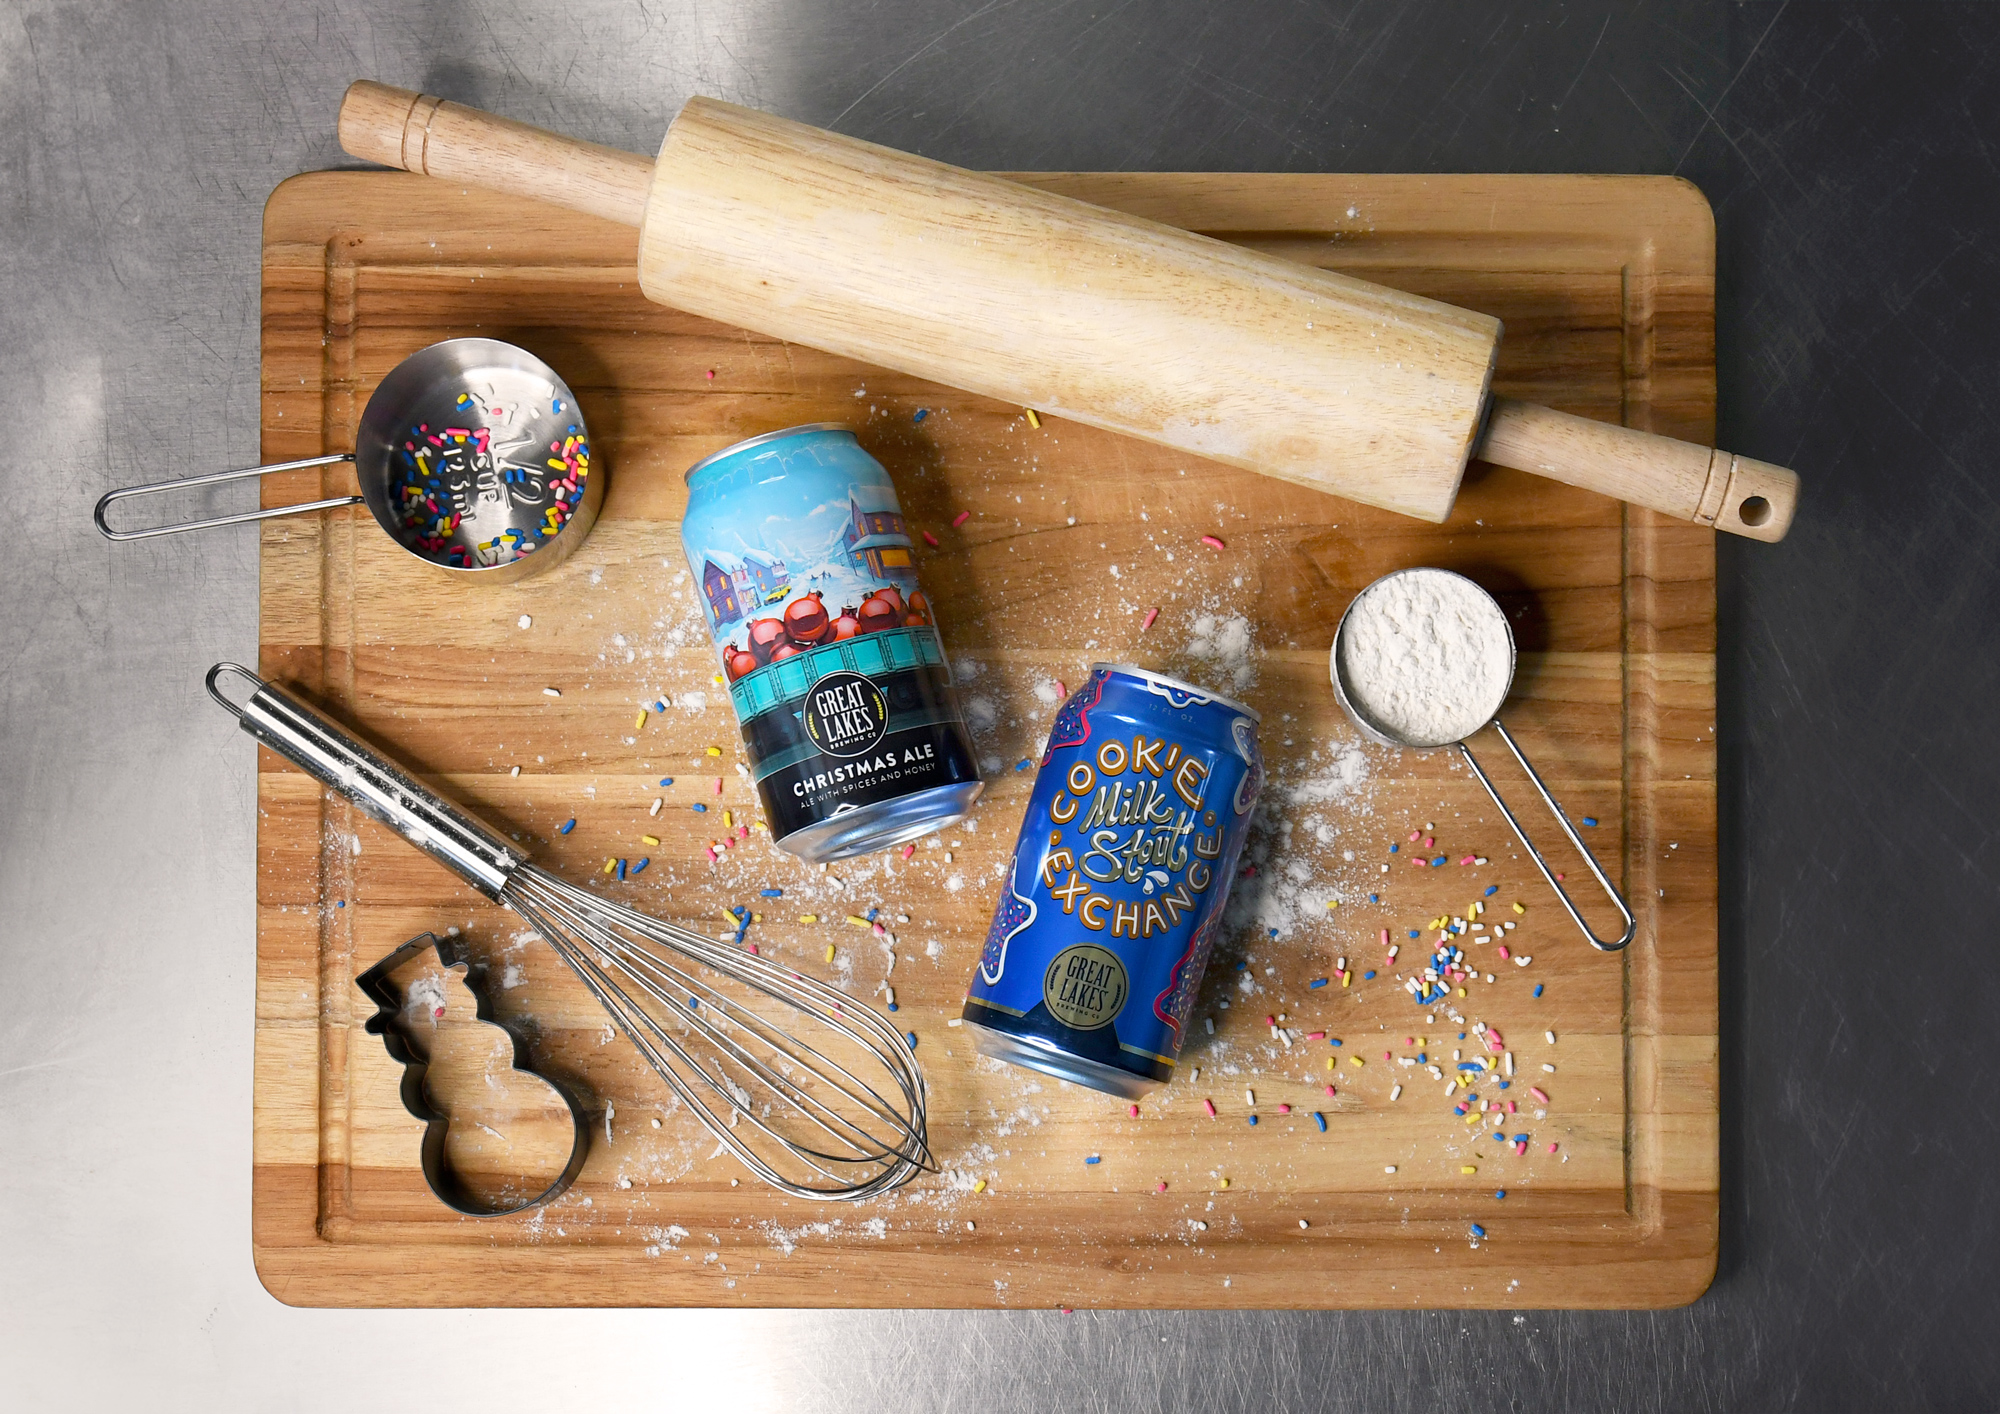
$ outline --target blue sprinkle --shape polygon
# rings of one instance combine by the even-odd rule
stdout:
[[[1323,1133],[1327,1131],[1327,1124],[1323,1113],[1319,1112],[1313,1112],[1313,1118],[1319,1131]]]
[[[559,828],[559,833],[565,835],[569,834],[574,828],[576,824],[576,820],[572,817],[561,826]]]
[[[775,898],[784,896],[782,888],[766,888],[761,891],[761,897]]]
[[[1484,1238],[1486,1235],[1485,1229],[1480,1225],[1475,1223],[1470,1226],[1470,1233],[1473,1238]]]
[[[627,860],[622,858],[618,860],[616,877],[620,881],[624,881],[627,877]]]
[[[1399,852],[1400,845],[1395,844],[1390,845],[1390,852],[1395,853]]]
[[[866,912],[865,917],[868,921],[873,922],[877,918],[878,908],[871,907]]]
[[[916,1050],[918,1043],[918,1037],[914,1031],[906,1033],[906,1039],[909,1046],[912,1051]]]
[[[1408,931],[1408,937],[1412,939],[1418,938],[1420,935],[1420,930],[1412,929]]]
[[[1370,904],[1379,903],[1379,894],[1370,893],[1369,898]]]
[[[1240,972],[1246,970],[1250,965],[1248,961],[1239,961],[1235,966],[1235,970]]]
[[[1030,758],[1023,758],[1017,763],[1014,768],[1017,773],[1026,770],[1031,763]]]
[[[1475,1072],[1480,1071],[1484,1068],[1475,1062],[1462,1062],[1457,1064],[1457,1069],[1462,1072]]]
[[[1596,827],[1598,824],[1598,819],[1591,817],[1583,817],[1581,823],[1587,827]]]
[[[1342,1039],[1330,1037],[1329,1040],[1330,1045],[1334,1047],[1340,1047],[1344,1045]]]
[[[1432,867],[1442,867],[1447,861],[1447,856],[1441,855],[1430,861]]]
[[[1543,984],[1537,984],[1534,989],[1533,996],[1538,998],[1542,996],[1543,992]]]
[[[1484,896],[1490,896],[1498,891],[1498,885],[1489,885],[1484,892]]]
[[[1427,1064],[1427,1053],[1424,1052],[1420,1052],[1417,1057],[1418,1062],[1421,1064]]]
[[[899,1010],[898,1004],[892,1002],[888,1004],[887,1009],[893,1013]]]
[[[1506,1192],[1503,1188],[1495,1191],[1495,1198],[1498,1200],[1504,1200],[1506,1196]]]
[[[913,415],[913,423],[921,423],[928,416],[928,410],[924,408],[918,408]],[[1093,1158],[1087,1162],[1095,1163],[1097,1160]]]
[[[1503,1079],[1498,1082],[1498,1088],[1504,1090],[1510,1088],[1511,1082],[1507,1080]]]
[[[1101,1161],[1101,1157],[1096,1155],[1085,1157],[1084,1161],[1086,1165],[1098,1165]]]
[[[1466,1039],[1466,1033],[1460,1032],[1462,1033],[1458,1033],[1458,1039],[1462,1040]]]
[[[1371,970],[1364,973],[1363,976],[1363,980],[1373,980],[1376,976],[1376,972]]]
[[[672,777],[664,777],[660,779],[659,784],[662,787],[670,787],[675,783]]]
[[[342,909],[346,906],[344,900],[337,900],[335,906],[338,909]]]
[[[1275,939],[1279,935],[1279,930],[1275,928],[1269,928],[1268,933],[1269,937]]]
[[[1328,985],[1328,979],[1323,977],[1309,982],[1309,989],[1315,989],[1322,988]]]
[[[691,995],[687,1004],[691,1010],[699,1010],[700,1004],[698,998]]]
[[[1248,1124],[1253,1127],[1257,1125],[1259,1121],[1257,1116],[1253,1114],[1248,1116]]]
[[[643,857],[633,864],[630,870],[630,875],[635,876],[649,865],[650,861],[650,857]]]
[[[665,713],[668,709],[668,705],[664,699],[656,701],[653,707],[653,711],[657,713]]]
[[[691,806],[693,811],[699,813],[707,813],[707,806],[702,803],[695,803]]]

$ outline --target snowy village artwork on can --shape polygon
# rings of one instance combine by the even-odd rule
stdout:
[[[887,471],[841,426],[818,424],[755,437],[707,458],[688,472],[690,500],[682,525],[683,544],[740,724],[769,828],[778,844],[809,859],[830,859],[881,849],[939,828],[964,814],[982,788],[929,601],[918,586],[912,540]]]

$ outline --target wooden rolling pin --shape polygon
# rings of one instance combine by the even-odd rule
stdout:
[[[646,296],[662,304],[1439,523],[1448,516],[1470,457],[1528,471],[1735,534],[1775,542],[1787,531],[1797,499],[1797,474],[1781,467],[1488,394],[1502,327],[1497,319],[707,98],[691,99],[670,126],[657,160],[563,137],[414,92],[363,81],[349,88],[338,119],[341,145],[356,158],[561,205],[639,227],[639,279]]]

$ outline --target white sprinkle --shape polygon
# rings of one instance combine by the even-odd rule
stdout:
[[[1509,1050],[1503,1053],[1503,1065],[1504,1073],[1507,1077],[1511,1077],[1515,1074],[1513,1053]]]
[[[663,807],[663,797],[656,797],[649,811],[649,816],[657,816]]]
[[[1532,957],[1528,955],[1522,955],[1514,958],[1513,961],[1517,967],[1527,967],[1532,961]]]
[[[1547,1073],[1555,1073],[1557,1068],[1554,1064],[1544,1063],[1542,1066],[1542,1070]]]
[[[563,695],[559,689],[552,687],[546,687],[542,690],[545,696],[553,698],[559,698]]]
[[[533,620],[530,615],[522,614],[517,621],[517,627],[524,630],[530,628]]]
[[[1385,1165],[1384,1170],[1385,1174],[1389,1174],[1394,1175],[1397,1171],[1397,1167],[1394,1165]]]
[[[886,999],[886,1004],[892,1007],[896,1005],[896,1000],[893,987],[885,987]]]
[[[1204,1017],[1205,1034],[1213,1035],[1215,1031],[1214,1022],[1212,1017]]]
[[[963,1023],[963,1018],[949,1018],[946,1023],[948,1027],[960,1027]]]
[[[1298,1226],[1302,1229],[1308,1229],[1308,1221],[1301,1219]]]
[[[1551,1030],[1545,1032],[1545,1039],[1548,1044],[1552,1045],[1556,1044],[1557,1040],[1556,1034]]]
[[[516,764],[510,771],[510,777],[518,777],[520,773],[520,767]]]
[[[1397,1084],[1392,1087],[1390,1099],[1393,1102],[1399,1100],[1403,1088],[1401,1084]]]
[[[1253,1089],[1246,1088],[1244,1093],[1246,1105],[1254,1108],[1256,1103]]]

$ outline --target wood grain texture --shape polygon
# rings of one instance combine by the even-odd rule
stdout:
[[[261,753],[253,1251],[265,1285],[292,1304],[633,1304],[799,1306],[1662,1306],[1692,1300],[1712,1277],[1717,1240],[1713,533],[1526,475],[1475,465],[1449,521],[1435,527],[1050,417],[1037,431],[1015,409],[655,306],[638,292],[631,229],[396,174],[328,173],[288,181],[266,209],[263,401],[267,461],[347,448],[365,397],[395,361],[435,339],[481,332],[532,348],[572,383],[611,478],[602,517],[578,556],[549,575],[495,592],[421,579],[364,515],[269,523],[263,531],[261,670],[304,689],[575,879],[617,854],[655,859],[620,895],[671,918],[714,919],[726,903],[761,905],[765,948],[875,995],[887,962],[859,931],[797,915],[905,911],[891,982],[933,1089],[933,1140],[949,1172],[866,1208],[829,1208],[768,1195],[696,1141],[578,984],[507,917],[268,753]],[[1235,932],[1206,985],[1182,1077],[1140,1108],[974,1061],[955,1016],[1019,820],[1047,712],[1033,689],[1107,657],[1200,674],[1201,617],[1243,615],[1257,644],[1244,696],[1264,712],[1273,786],[1244,900],[1269,902],[1289,866],[1346,908]],[[966,684],[981,750],[998,763],[972,829],[902,861],[853,861],[822,877],[757,844],[699,866],[718,808],[755,812],[733,769],[735,732],[680,576],[681,471],[736,438],[817,419],[851,422],[896,479],[911,523],[938,535],[920,570]],[[1696,441],[1712,432],[1713,229],[1698,193],[1665,178],[1055,175],[1026,178],[1065,193],[1492,314],[1508,322],[1495,391]],[[1354,740],[1325,683],[1332,621],[1376,574],[1417,562],[1465,571],[1499,594],[1523,651],[1508,721],[1628,894],[1641,928],[1626,954],[1598,956],[1573,937],[1470,777],[1443,755],[1366,750],[1362,787],[1327,806],[1312,803],[1313,773]],[[413,932],[456,924],[515,981],[497,1005],[537,1019],[541,1052],[616,1111],[572,1193],[529,1218],[463,1220],[434,1202],[417,1169],[418,1135],[352,977]],[[1462,1004],[1503,1031],[1552,1102],[1528,1158],[1470,1142],[1437,1085],[1379,1060],[1409,1034],[1457,1047],[1442,1017],[1428,1026],[1390,978],[1310,990],[1340,955],[1376,967],[1376,933],[1466,909],[1475,874],[1526,905],[1517,948],[1535,957]],[[1324,1046],[1282,1050],[1260,1023],[1279,1009],[1371,1060],[1325,1096]],[[1441,849],[1490,855],[1485,869],[1410,870],[1386,848],[1431,821]],[[267,503],[339,488],[343,476],[302,473],[266,486]],[[666,692],[677,705],[634,729],[634,704]]]

